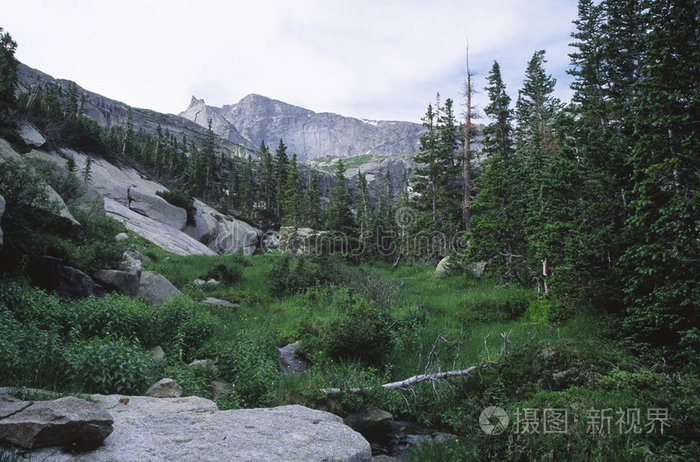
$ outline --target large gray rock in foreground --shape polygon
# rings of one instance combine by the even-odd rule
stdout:
[[[82,454],[66,454],[55,448],[30,452],[34,461],[140,462],[147,461],[274,461],[287,462],[340,461],[357,462],[372,461],[370,445],[361,435],[342,423],[340,418],[332,414],[295,405],[268,409],[254,409],[219,411],[212,401],[196,397],[162,399],[145,397],[130,397],[125,405],[118,395],[92,395],[99,405],[109,410],[115,421],[114,431],[101,448]]]
[[[73,397],[65,397],[51,401],[30,402],[7,399],[0,399],[0,440],[18,446],[29,449],[52,446],[76,446],[82,448],[93,448],[101,444],[105,438],[111,434],[113,421],[111,416],[104,408],[85,400]]]
[[[138,296],[150,302],[155,305],[161,305],[165,299],[182,294],[167,278],[156,272],[144,271],[141,275]]]

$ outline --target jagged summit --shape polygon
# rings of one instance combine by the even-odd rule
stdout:
[[[193,96],[189,107],[179,115],[205,127],[212,119],[212,129],[219,135],[228,139],[235,133],[244,139],[246,145],[259,146],[262,141],[274,148],[281,137],[288,147],[290,153],[296,153],[301,160],[329,156],[353,156],[366,154],[379,155],[393,155],[418,152],[419,136],[425,130],[422,125],[410,122],[380,121],[365,120],[347,117],[332,113],[319,113],[258,94],[249,94],[236,103],[220,107],[208,106],[204,101]]]

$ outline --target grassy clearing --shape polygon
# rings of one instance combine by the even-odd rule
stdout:
[[[554,324],[538,321],[534,292],[528,288],[496,286],[492,281],[461,275],[435,276],[431,267],[404,267],[394,270],[382,263],[350,267],[333,260],[280,265],[283,255],[177,257],[141,244],[139,249],[152,259],[144,268],[164,274],[186,294],[156,309],[125,297],[67,303],[13,283],[0,290],[0,309],[4,310],[0,348],[23,360],[2,365],[11,373],[13,383],[64,391],[142,392],[150,383],[164,376],[174,377],[187,393],[209,397],[208,383],[216,374],[234,383],[235,391],[216,399],[221,409],[297,403],[342,414],[373,404],[402,417],[459,435],[456,442],[415,451],[412,460],[537,460],[566,458],[572,460],[655,460],[650,454],[691,461],[700,451],[696,436],[700,433],[699,381],[693,373],[682,376],[657,366],[642,364],[613,338],[615,322],[594,311],[581,311],[565,322]],[[571,431],[567,436],[505,434],[487,439],[477,423],[481,410],[491,405],[500,406],[512,416],[520,408],[564,407],[570,411]],[[669,408],[670,418],[667,434],[593,435],[586,432],[587,410],[598,408]],[[460,369],[486,362],[491,366],[470,376],[420,384],[409,390],[383,390],[379,385],[421,373]],[[298,339],[313,366],[303,375],[279,376],[276,348]],[[326,396],[318,389],[329,387],[374,387],[370,393]],[[230,280],[217,286],[195,286],[192,281],[223,270]],[[151,362],[143,350],[157,343],[165,349],[168,359],[163,363]],[[217,297],[240,304],[234,308],[200,304],[205,297]],[[186,366],[192,359],[207,359],[219,368]],[[118,380],[113,380],[115,363],[123,364]],[[275,278],[289,278],[283,293]],[[313,285],[321,272],[328,276],[320,286]],[[509,355],[503,356],[504,334]]]

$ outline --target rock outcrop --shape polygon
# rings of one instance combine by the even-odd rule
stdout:
[[[329,461],[368,462],[372,460],[369,443],[359,434],[344,424],[340,418],[332,414],[295,405],[266,409],[249,409],[218,411],[215,403],[206,399],[195,397],[162,399],[146,397],[128,397],[128,401],[119,395],[90,395],[100,406],[108,410],[114,419],[114,431],[104,442],[103,446],[82,454],[67,454],[56,448],[30,451],[31,460],[63,462],[68,461],[104,462],[117,460],[121,462],[162,461],[261,461],[300,462]]]
[[[179,255],[216,255],[216,252],[190,236],[172,227],[140,214],[132,210],[107,196],[104,200],[104,206],[108,215],[124,224],[128,230],[133,232],[148,240],[154,244],[166,250]]]
[[[174,228],[179,231],[183,230],[187,221],[187,213],[185,209],[172,205],[158,195],[145,192],[135,187],[128,189],[129,199],[129,208],[134,211]]]
[[[33,402],[16,400],[3,395],[0,399],[0,441],[29,449],[54,446],[73,447],[84,449],[97,447],[112,433],[114,421],[109,413],[98,405],[76,397],[65,397],[50,401]]]
[[[328,233],[324,231],[320,231],[308,228],[281,227],[279,234],[279,250],[291,253],[297,255],[306,254],[304,255],[315,254],[320,250],[321,241]]]
[[[117,270],[99,270],[93,275],[96,281],[109,290],[114,290],[121,294],[134,297],[138,294],[140,283],[140,272],[133,272]]]
[[[160,380],[153,385],[146,391],[145,396],[160,398],[178,398],[182,396],[183,391],[179,384],[170,378],[165,378]]]
[[[436,267],[435,272],[436,275],[441,276],[448,272],[450,268],[450,256],[446,256],[440,260]]]
[[[226,254],[238,252],[248,255],[252,255],[257,247],[262,233],[261,231],[242,221],[238,220],[222,218],[218,223],[216,234],[216,238],[209,243],[209,248],[220,254]]]
[[[206,105],[203,100],[193,97],[188,108],[179,115],[204,127],[208,126],[208,120],[212,119],[212,131],[226,139],[230,139],[233,133],[244,138],[251,145],[257,147],[263,141],[274,150],[281,137],[284,141],[290,153],[297,153],[300,160],[325,156],[352,156],[365,154],[380,155],[387,155],[418,152],[420,135],[426,130],[421,124],[408,122],[363,120],[330,113],[319,113],[252,93],[233,105],[225,105],[220,108]]]
[[[141,274],[139,290],[137,295],[142,298],[155,305],[161,305],[165,299],[182,294],[170,281],[159,273],[149,271],[145,271]]]
[[[306,359],[299,357],[296,353],[300,345],[300,341],[297,341],[278,349],[279,355],[279,362],[282,373],[303,373],[310,367],[310,363]]]
[[[62,259],[49,256],[45,256],[40,260],[29,267],[29,273],[33,283],[43,289],[54,292],[61,297],[68,298],[83,298],[92,295],[100,297],[106,295],[107,291],[86,274],[78,269],[64,264]]]
[[[25,121],[24,121],[19,124],[17,131],[19,135],[27,145],[38,148],[42,146],[46,143],[46,140],[40,132],[31,124]]]

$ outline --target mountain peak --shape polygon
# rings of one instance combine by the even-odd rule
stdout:
[[[197,106],[206,106],[205,100],[203,99],[198,99],[196,96],[192,95],[188,108],[188,109]]]
[[[222,136],[231,131],[235,131],[248,141],[248,145],[259,146],[263,141],[270,146],[275,146],[281,137],[289,149],[289,153],[296,153],[301,160],[325,156],[354,156],[362,154],[383,155],[403,154],[417,152],[419,148],[419,137],[426,130],[422,125],[408,122],[398,122],[366,121],[330,113],[320,113],[254,93],[243,96],[238,103],[217,108],[206,105],[203,100],[193,98],[189,109],[179,114],[204,126],[207,117],[213,118],[212,129]]]

